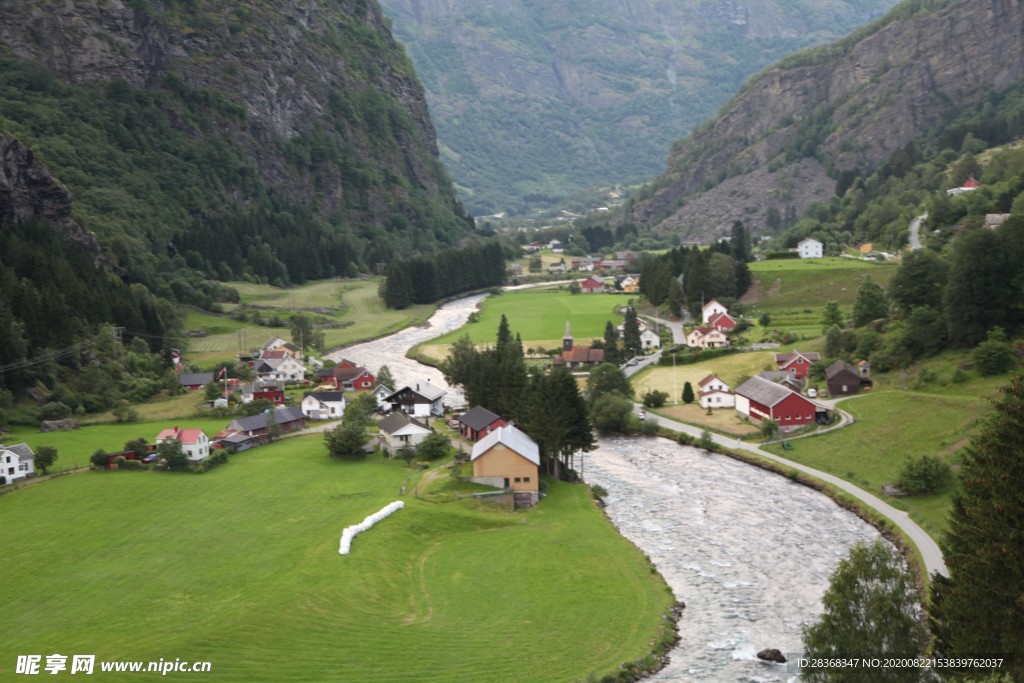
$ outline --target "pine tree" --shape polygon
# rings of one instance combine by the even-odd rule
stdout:
[[[971,656],[983,653],[1007,658],[1001,671],[1010,673],[1016,680],[1024,680],[1024,487],[1024,449],[1024,375],[1015,375],[995,403],[993,412],[973,438],[960,470],[960,488],[954,499],[953,510],[943,549],[949,572],[949,580],[933,582],[932,601],[939,649],[947,656]]]
[[[640,334],[639,323],[635,309],[630,305],[626,310],[624,323],[623,334],[624,351],[631,356],[637,355],[642,348]]]
[[[683,388],[681,397],[684,404],[691,404],[695,400],[695,396],[693,388],[691,382],[686,381]]]
[[[605,361],[617,365],[623,362],[622,354],[619,348],[619,337],[617,328],[612,321],[607,321],[606,324],[603,337],[605,356]]]

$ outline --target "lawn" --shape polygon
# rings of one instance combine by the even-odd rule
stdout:
[[[330,317],[345,326],[323,328],[326,346],[332,348],[358,341],[375,338],[424,321],[432,314],[434,307],[427,305],[413,306],[399,311],[386,308],[378,295],[380,278],[321,281],[286,289],[248,283],[229,283],[239,291],[242,303],[266,308],[263,312],[269,317],[276,315],[284,320],[303,309],[331,309],[323,312],[306,312],[311,315]],[[188,363],[207,368],[220,362],[234,360],[239,353],[262,344],[271,337],[291,338],[287,327],[268,327],[236,320],[227,315],[218,315],[188,310],[185,327],[190,330],[206,330],[206,336],[190,339],[187,343],[186,359]],[[226,306],[227,311],[237,307]]]
[[[23,580],[2,582],[0,604],[5,621],[4,668],[11,668],[17,654],[94,653],[98,660],[209,660],[213,668],[202,679],[230,681],[572,681],[613,672],[620,662],[644,655],[673,597],[636,548],[619,536],[582,487],[551,482],[549,496],[536,509],[511,513],[480,511],[463,502],[438,504],[405,497],[406,507],[355,539],[351,556],[338,555],[340,531],[394,500],[411,470],[396,462],[347,463],[329,459],[319,437],[291,439],[234,456],[228,464],[203,475],[150,472],[91,472],[57,479],[0,497],[0,517],[23,522],[0,526],[6,572]]]
[[[972,394],[946,395],[907,391],[889,391],[875,393],[841,402],[840,407],[854,415],[858,422],[829,434],[791,441],[792,450],[783,450],[776,446],[767,447],[771,452],[831,473],[859,485],[897,507],[905,510],[934,537],[940,538],[946,527],[953,487],[939,494],[919,497],[891,498],[881,496],[881,485],[896,482],[903,458],[924,454],[937,455],[953,466],[958,463],[958,451],[966,445],[978,420],[986,414],[990,405],[989,400]]]
[[[587,344],[592,339],[602,338],[606,324],[611,319],[616,325],[622,323],[622,314],[615,312],[614,308],[625,306],[631,297],[619,294],[586,294],[572,295],[566,290],[539,289],[517,291],[487,298],[483,304],[479,321],[436,339],[431,344],[450,344],[467,334],[476,344],[494,344],[502,314],[507,317],[512,333],[520,335],[525,346],[560,346],[567,322],[571,323],[571,331],[577,344]]]
[[[774,350],[733,354],[693,364],[672,366],[653,365],[646,368],[632,378],[631,383],[638,398],[648,390],[659,390],[669,392],[671,402],[680,400],[685,381],[691,382],[695,395],[699,392],[698,383],[710,374],[714,373],[734,390],[741,378],[753,376],[769,367],[774,370]]]

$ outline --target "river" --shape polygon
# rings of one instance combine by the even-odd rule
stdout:
[[[623,535],[648,554],[679,600],[686,604],[679,626],[681,641],[671,653],[670,665],[651,680],[660,681],[786,681],[796,678],[784,665],[769,664],[756,659],[758,650],[775,647],[785,653],[800,652],[801,625],[817,618],[831,571],[854,543],[878,538],[877,531],[824,495],[782,477],[732,459],[658,438],[603,438],[596,450],[583,458],[582,471],[587,481],[609,490],[607,513]],[[410,328],[378,340],[351,346],[328,356],[334,360],[346,357],[375,371],[386,363],[399,385],[425,379],[452,392],[446,403],[458,406],[462,396],[447,386],[440,372],[404,357],[410,347],[461,327],[485,295],[474,295],[443,305],[424,327]]]

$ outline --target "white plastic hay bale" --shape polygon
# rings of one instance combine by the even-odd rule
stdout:
[[[399,509],[404,507],[404,501],[396,501],[389,504],[380,510],[366,517],[362,522],[345,528],[342,534],[340,543],[339,554],[349,554],[351,543],[355,536],[360,533],[369,529],[377,523],[389,516]]]

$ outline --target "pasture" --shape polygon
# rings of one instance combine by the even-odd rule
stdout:
[[[501,295],[488,297],[482,305],[479,322],[468,324],[462,328],[432,341],[431,345],[451,344],[466,334],[477,344],[494,344],[502,314],[507,317],[513,335],[519,333],[525,347],[541,345],[546,348],[560,347],[567,320],[577,344],[587,344],[591,339],[602,338],[607,321],[621,324],[623,316],[614,309],[624,307],[633,297],[620,294],[586,294],[570,295],[567,290],[535,289],[508,292]]]
[[[885,289],[898,268],[894,265],[870,263],[853,259],[825,258],[821,259],[788,259],[760,261],[749,264],[753,280],[752,286],[740,300],[746,307],[746,316],[756,322],[762,314],[768,313],[771,318],[769,328],[789,331],[796,335],[809,338],[821,335],[822,308],[828,300],[838,301],[845,314],[849,317],[860,284],[868,275]],[[757,339],[762,328],[758,327],[747,334]]]
[[[432,314],[434,307],[427,305],[412,306],[400,311],[387,309],[377,293],[382,278],[319,281],[296,287],[284,288],[241,282],[230,283],[240,294],[241,304],[223,306],[229,314],[241,305],[250,307],[249,315],[277,316],[284,324],[280,326],[262,326],[250,320],[242,321],[228,316],[188,310],[184,326],[190,330],[205,330],[207,335],[187,340],[186,361],[201,367],[211,367],[219,362],[234,360],[239,353],[262,344],[271,337],[291,338],[286,321],[292,314],[300,312],[319,317],[324,317],[344,326],[323,328],[326,346],[330,348],[377,337],[423,322]],[[319,313],[302,309],[322,309]]]
[[[12,669],[16,654],[94,653],[98,660],[209,660],[213,669],[201,678],[222,681],[573,681],[614,672],[620,663],[646,654],[673,597],[636,548],[620,537],[581,486],[550,482],[549,496],[536,509],[512,513],[479,509],[465,501],[441,504],[404,497],[406,507],[354,539],[351,556],[338,555],[341,530],[397,499],[414,472],[400,463],[373,459],[359,464],[331,460],[319,437],[299,437],[233,456],[229,463],[202,475],[151,472],[90,472],[57,479],[0,496],[0,517],[21,523],[0,525],[7,574],[24,578],[0,585],[0,609],[5,617],[4,668]],[[131,680],[130,675],[107,674],[104,680]]]

